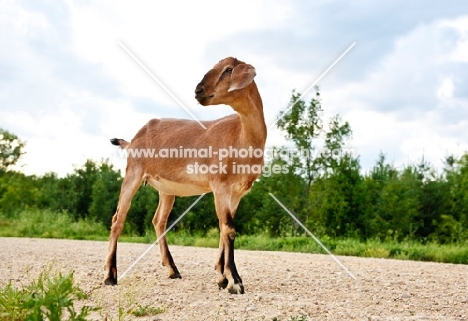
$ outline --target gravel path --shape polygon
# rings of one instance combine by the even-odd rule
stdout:
[[[468,266],[460,265],[349,257],[339,257],[340,261],[357,276],[357,280],[352,279],[330,256],[309,254],[236,250],[236,263],[244,283],[246,295],[232,295],[216,287],[214,265],[217,249],[169,246],[183,279],[173,280],[166,278],[166,269],[160,265],[159,247],[152,249],[117,286],[102,286],[103,268],[108,242],[15,238],[0,238],[0,284],[4,285],[10,280],[23,285],[33,278],[48,264],[53,263],[54,268],[67,272],[74,269],[76,281],[91,297],[82,304],[102,306],[102,310],[92,316],[96,320],[118,320],[119,309],[126,312],[124,320],[237,320],[289,320],[293,317],[308,316],[308,320],[468,320]],[[118,243],[118,272],[123,273],[150,245],[143,244]],[[138,304],[142,306],[165,307],[165,313],[137,318],[127,312]]]

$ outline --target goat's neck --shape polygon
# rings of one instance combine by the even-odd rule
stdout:
[[[255,84],[256,83],[252,83],[249,89],[249,96],[247,94],[237,109],[235,106],[234,109],[239,113],[242,129],[242,134],[241,138],[243,142],[252,147],[258,147],[263,149],[265,144],[267,133],[264,117],[262,100]]]

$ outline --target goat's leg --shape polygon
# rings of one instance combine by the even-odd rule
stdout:
[[[224,271],[223,275],[227,281],[227,289],[230,293],[237,294],[244,294],[244,288],[241,277],[238,274],[234,259],[234,242],[236,234],[234,226],[233,221],[230,217],[224,222],[220,224],[220,237],[222,240],[224,247]]]
[[[217,281],[218,287],[223,289],[227,287],[228,283],[228,279],[224,276],[225,256],[225,248],[222,236],[220,237],[218,257],[215,265],[215,269],[218,274]],[[232,195],[230,202],[230,211],[232,218],[234,218],[237,208],[241,198],[239,195]]]
[[[218,273],[218,286],[223,287],[227,280],[227,288],[230,293],[237,294],[244,294],[244,288],[241,277],[238,274],[234,259],[234,242],[236,233],[234,226],[234,217],[240,197],[233,197],[229,194],[215,193],[215,206],[219,221],[220,233],[220,249],[217,266],[216,266]]]
[[[170,253],[165,235],[161,237],[165,231],[167,223],[167,221],[173,206],[175,197],[174,195],[169,195],[159,192],[159,203],[154,217],[152,221],[154,226],[157,237],[160,238],[159,241],[160,248],[161,260],[162,265],[167,267],[168,273],[169,278],[182,278],[173,260],[171,253]]]
[[[117,248],[117,241],[122,231],[127,214],[130,207],[132,198],[138,189],[142,179],[136,175],[132,175],[127,172],[122,184],[117,210],[112,219],[112,225],[109,239],[108,254],[105,267],[106,275],[104,282],[107,285],[117,285],[117,260],[116,256]]]
[[[217,283],[220,289],[222,288],[222,289],[226,288],[228,284],[228,280],[226,278],[224,274],[224,267],[225,263],[224,254],[224,244],[223,239],[224,238],[220,237],[218,258],[215,265],[215,271],[216,269],[218,275],[217,279]]]

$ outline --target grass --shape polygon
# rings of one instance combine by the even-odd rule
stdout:
[[[38,321],[42,320],[57,321],[67,320],[72,321],[85,321],[89,313],[98,309],[97,307],[84,306],[78,311],[75,310],[74,303],[79,300],[87,299],[87,294],[74,284],[74,279],[73,272],[63,275],[60,273],[53,274],[51,266],[47,266],[40,274],[37,280],[22,288],[16,287],[10,282],[5,286],[0,288],[0,319],[4,321]]]
[[[82,219],[75,221],[70,215],[65,212],[53,212],[49,210],[24,210],[16,215],[12,218],[7,218],[0,215],[0,236],[9,237],[23,237],[46,238],[77,239],[97,240],[107,238],[108,232],[105,226],[101,223],[96,222],[92,220]]]
[[[390,240],[382,241],[378,239],[371,239],[364,241],[351,238],[340,238],[336,239],[324,236],[320,240],[328,249],[337,255],[382,258],[390,258],[406,260],[429,261],[462,264],[468,264],[468,242],[464,242],[448,244],[440,244],[433,242],[423,243],[416,241],[408,241],[398,242]],[[104,241],[108,239],[109,232],[103,224],[90,220],[81,220],[75,221],[66,213],[58,213],[47,210],[24,210],[13,218],[6,218],[0,214],[0,236],[73,239],[99,240]],[[239,235],[236,239],[236,249],[278,251],[310,253],[325,253],[323,249],[310,237],[301,236],[274,238],[264,235]],[[193,235],[182,231],[178,232],[171,231],[167,234],[168,242],[175,245],[217,248],[219,244],[219,233],[216,228],[210,230],[204,235]],[[155,241],[155,231],[151,230],[141,237],[122,235],[119,240],[124,242],[151,243]]]
[[[439,244],[433,242],[424,244],[416,241],[405,241],[401,242],[391,241],[382,241],[378,239],[371,239],[363,242],[356,239],[348,238],[333,239],[328,237],[322,237],[321,241],[328,249],[336,255],[365,257],[398,259],[405,260],[428,261],[447,263],[464,264],[468,264],[468,243]],[[236,238],[236,248],[248,250],[280,251],[310,253],[326,253],[311,237],[298,236],[292,237],[273,238],[263,235],[249,236],[251,235],[241,235]],[[169,244],[188,246],[200,246],[217,248],[219,241],[217,229],[215,229],[210,231],[204,236],[198,236],[188,235],[184,233],[170,233],[167,235]]]

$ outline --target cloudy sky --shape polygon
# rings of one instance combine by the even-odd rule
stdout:
[[[443,158],[451,154],[459,155],[468,149],[468,5],[463,1],[261,1],[20,1],[0,0],[0,127],[11,131],[27,142],[26,154],[22,160],[24,173],[40,175],[52,171],[64,175],[89,159],[108,159],[121,169],[125,164],[108,140],[113,137],[131,138],[146,121],[155,117],[191,118],[186,112],[122,47],[128,48],[164,86],[200,119],[212,119],[231,113],[231,108],[224,106],[201,107],[194,99],[194,89],[206,71],[222,58],[234,56],[255,66],[257,73],[256,80],[263,98],[266,121],[270,124],[281,109],[286,108],[292,90],[305,91],[353,42],[357,44],[319,81],[326,117],[338,114],[352,125],[353,137],[349,145],[359,157],[364,170],[373,166],[381,151],[397,166],[418,162],[423,157],[437,167],[441,167]],[[283,145],[281,133],[273,127],[269,132],[268,145]],[[312,99],[312,91],[305,99]]]

